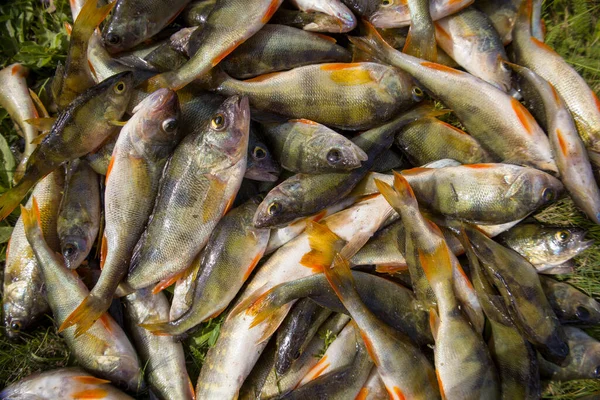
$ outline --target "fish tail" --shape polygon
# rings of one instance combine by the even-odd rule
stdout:
[[[149,331],[153,334],[157,336],[173,336],[177,334],[176,330],[176,326],[169,321],[165,322],[147,323],[138,324],[138,326],[143,328]]]
[[[74,335],[77,337],[84,333],[110,308],[111,298],[100,298],[90,293],[81,303],[63,322],[59,328],[58,333],[76,324],[77,328]]]
[[[357,295],[348,260],[342,257],[339,253],[335,255],[332,267],[324,268],[324,273],[326,278],[338,297],[345,306],[348,301],[354,299]]]
[[[393,208],[398,212],[405,207],[418,207],[417,202],[411,187],[406,180],[401,174],[394,172],[394,187],[378,179],[374,180],[375,184],[379,191]]]
[[[520,6],[517,14],[517,18],[515,23],[515,27],[526,32],[531,36],[531,25],[533,10],[533,5],[532,0],[523,0]]]
[[[110,2],[102,7],[98,8],[98,0],[87,0],[81,10],[74,24],[74,29],[76,32],[80,30],[87,32],[91,35],[96,27],[105,19],[112,9],[116,2]]]
[[[37,200],[34,196],[32,200],[32,205],[31,209],[27,209],[21,205],[21,218],[23,222],[25,232],[29,239],[30,233],[37,233],[42,234],[41,225],[41,216]]]
[[[319,271],[322,269],[330,266],[333,260],[337,247],[341,244],[342,239],[330,230],[326,225],[313,221],[308,221],[306,231],[311,251],[305,254],[301,259],[300,264]]]
[[[368,22],[364,22],[366,32],[366,36],[358,37],[354,37],[348,36],[348,38],[355,47],[359,50],[378,59],[385,59],[385,50],[390,46],[381,36],[374,26]]]
[[[19,204],[26,195],[31,188],[35,183],[35,181],[28,179],[25,176],[19,183],[0,197],[0,221],[5,219]]]
[[[403,52],[412,56],[434,62],[437,62],[437,43],[435,37],[435,31],[428,29],[418,29],[412,22],[404,45]]]

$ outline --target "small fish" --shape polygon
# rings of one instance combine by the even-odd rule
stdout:
[[[316,303],[306,297],[296,302],[278,329],[276,335],[276,340],[277,352],[275,366],[275,370],[278,375],[283,375],[288,372],[292,365],[304,352],[307,346],[321,324],[331,315],[331,311],[321,307]]]
[[[89,330],[89,334],[76,337],[73,328],[63,331],[61,335],[65,340],[69,349],[79,365],[99,378],[108,379],[114,383],[134,392],[142,387],[142,374],[139,360],[133,347],[124,332],[111,316],[104,314]],[[40,224],[40,211],[37,201],[33,197],[31,210],[21,206],[22,217],[25,233],[41,268],[44,279],[48,302],[52,310],[55,322],[60,325],[75,308],[88,294],[88,290],[78,276],[67,269],[61,257],[56,254],[48,245],[44,239]]]
[[[129,265],[129,258],[140,236],[143,232],[153,207],[163,169],[172,151],[182,137],[178,130],[179,106],[176,93],[165,89],[154,93],[137,106],[133,116],[122,129],[114,149],[107,173],[105,184],[104,203],[105,224],[101,248],[101,262],[102,272],[99,280],[86,298],[60,327],[61,331],[73,325],[77,325],[76,335],[84,333],[109,307],[117,287],[127,272]]]
[[[513,39],[513,27],[515,23],[519,6],[523,0],[477,0],[475,7],[483,12],[487,15],[495,29],[501,37],[502,41],[505,46],[511,43]]]
[[[263,134],[270,144],[274,154],[286,170],[299,173],[316,174],[320,173],[350,170],[360,167],[362,162],[368,159],[367,154],[357,145],[348,139],[323,125],[307,120],[293,120],[283,124],[263,125]]]
[[[441,48],[461,66],[469,72],[505,92],[509,92],[512,86],[511,77],[511,70],[502,61],[508,59],[502,40],[488,17],[482,12],[473,7],[468,7],[457,13],[435,22],[435,29],[437,42]]]
[[[600,379],[600,342],[587,334],[582,330],[578,328],[569,326],[565,326],[564,328],[570,350],[570,353],[564,366],[560,366],[539,358],[540,366],[540,373],[542,378],[560,381],[566,381],[582,379]]]
[[[360,49],[365,51],[384,61],[409,73],[429,90],[437,98],[454,111],[459,120],[470,134],[481,143],[490,154],[507,163],[526,165],[553,173],[559,172],[553,159],[548,138],[528,110],[514,98],[496,87],[468,73],[407,55],[394,49],[383,40],[373,26],[368,25],[368,37],[350,37],[351,42]],[[503,135],[497,135],[500,130]]]
[[[203,28],[199,31],[194,32],[190,40],[189,49],[191,57],[189,61],[176,70],[157,75],[149,80],[146,85],[146,89],[150,92],[159,87],[168,87],[175,90],[179,90],[194,80],[202,77],[246,40],[251,37],[263,27],[277,10],[283,0],[253,0],[241,2],[237,0],[224,0],[216,3],[214,8],[208,16]],[[169,4],[165,5],[171,9],[176,9]]]
[[[3,301],[3,318],[7,336],[12,339],[19,336],[20,332],[28,329],[44,314],[50,310],[47,301],[43,294],[45,285],[41,269],[30,245],[26,238],[23,223],[23,218],[19,217],[13,229],[6,251],[6,262],[4,272]],[[57,230],[57,218],[64,185],[64,174],[60,170],[48,175],[35,186],[27,206],[31,208],[33,197],[37,199],[40,211],[41,221],[41,228],[49,246],[54,251],[60,251],[60,245]]]
[[[279,163],[275,160],[274,156],[268,146],[261,139],[251,124],[249,135],[247,161],[246,171],[244,177],[251,180],[267,182],[273,182],[277,181],[281,170]]]
[[[41,400],[46,399],[79,399],[83,398],[94,399],[110,398],[112,400],[133,400],[133,398],[122,392],[110,384],[108,380],[98,378],[78,368],[62,368],[34,374],[27,377],[7,387],[0,392],[0,398],[5,399],[37,399]]]
[[[119,120],[124,113],[132,91],[132,75],[129,71],[114,76],[87,90],[79,96],[60,114],[47,135],[35,139],[41,141],[30,157],[22,180],[15,186],[0,197],[0,220],[5,219],[19,204],[33,185],[46,175],[56,169],[65,162],[78,158],[100,147],[115,131],[114,122]]]
[[[253,78],[264,74],[287,70],[302,66],[325,63],[340,62],[350,62],[352,58],[349,51],[335,43],[335,40],[326,36],[315,34],[284,25],[268,24],[237,48],[219,64],[227,74],[236,79],[244,79]]]
[[[258,196],[249,200],[245,203],[227,213],[219,222],[211,233],[205,248],[194,261],[190,269],[195,270],[194,289],[191,294],[191,307],[177,319],[166,322],[142,325],[148,330],[162,334],[175,335],[180,335],[195,327],[205,320],[216,317],[228,306],[263,256],[269,237],[269,229],[255,228],[252,223],[252,219],[262,197]]]
[[[110,3],[98,8],[98,0],[87,0],[83,6],[75,21],[70,37],[68,53],[64,67],[57,68],[56,74],[52,82],[52,93],[59,110],[64,110],[82,93],[89,88],[95,85],[93,74],[87,57],[89,41],[98,25],[102,22],[113,8],[114,3]]]
[[[380,154],[391,146],[394,134],[403,126],[425,116],[434,115],[438,112],[426,104],[404,113],[387,123],[363,133],[353,139],[353,143],[359,147],[367,154],[368,158],[359,168],[346,172],[325,173],[316,175],[298,174],[288,178],[269,192],[259,207],[254,222],[257,227],[272,227],[288,223],[298,218],[314,214],[332,205],[340,199],[349,194],[353,189],[367,173]]]
[[[118,0],[113,13],[110,19],[104,28],[102,34],[105,48],[112,54],[128,50],[150,38],[159,32],[167,25],[174,20],[191,0],[176,0],[166,3],[161,1],[147,0],[136,0],[130,1]]]
[[[591,240],[584,240],[586,233],[585,229],[574,227],[552,227],[546,226],[536,223],[523,223],[517,225],[498,237],[499,241],[517,252],[530,262],[535,267],[538,272],[543,273],[554,268],[566,263],[574,257],[591,247],[595,241]]]
[[[36,143],[32,143],[38,135],[37,129],[25,121],[39,117],[38,113],[32,100],[28,89],[26,79],[30,70],[20,64],[16,63],[6,67],[0,71],[0,107],[4,108],[9,114],[15,125],[17,133],[24,138],[25,144],[25,149],[19,164],[14,173],[14,180],[17,184],[25,171],[28,160],[36,147]],[[13,171],[8,171],[9,174]]]
[[[378,7],[366,16],[369,22],[378,28],[397,28],[411,25],[411,19],[410,8],[406,0],[384,0],[380,1],[372,0],[344,0],[345,4],[371,1],[369,2],[378,4]],[[473,0],[457,0],[453,1],[441,0],[432,0],[428,2],[429,4],[429,12],[433,21],[435,21],[457,12],[473,3]]]
[[[100,195],[100,185],[98,176],[85,161],[73,160],[68,167],[64,193],[58,217],[57,228],[62,252],[67,268],[72,269],[78,268],[88,255],[96,239],[99,230],[101,214]]]
[[[146,378],[151,389],[164,399],[191,400],[195,398],[193,386],[187,373],[184,352],[182,344],[171,337],[154,335],[139,326],[151,322],[165,320],[169,313],[169,303],[163,293],[152,294],[149,289],[142,289],[124,297],[125,309],[125,317],[133,340],[144,366]]]
[[[580,136],[588,150],[595,151],[600,151],[600,100],[576,70],[551,48],[531,35],[532,0],[523,0],[515,25],[513,47],[516,63],[530,69],[553,85],[558,93],[562,96],[575,121]]]
[[[410,12],[410,27],[404,47],[403,52],[411,55],[415,57],[435,62],[437,62],[437,55],[436,32],[430,11],[430,0],[407,0],[407,4]]]
[[[548,300],[560,321],[564,324],[591,325],[596,325],[600,324],[600,303],[593,298],[583,293],[567,283],[557,281],[548,277],[540,276],[540,282]]]
[[[530,108],[538,120],[543,120],[542,115],[546,118],[543,124],[547,132],[562,182],[577,206],[593,221],[600,225],[600,190],[596,183],[586,148],[582,140],[578,134],[576,125],[564,101],[553,85],[529,69],[513,64],[507,64],[519,75],[521,88],[525,97],[532,100]]]
[[[234,96],[227,99],[200,132],[185,137],[175,150],[163,174],[151,218],[135,248],[127,281],[135,290],[160,282],[156,290],[161,290],[177,280],[208,241],[211,232],[233,202],[245,172],[250,118],[248,99]]]
[[[352,31],[357,25],[357,20],[353,13],[339,0],[291,0],[291,3],[300,9],[301,11],[310,13],[315,12],[326,14],[334,18],[337,22],[336,26],[331,27],[328,29],[325,27],[317,25],[304,27],[306,28],[303,29],[318,32],[329,32],[342,33]]]
[[[248,96],[251,104],[255,109],[274,113],[295,119],[301,118],[321,123],[325,125],[350,130],[368,129],[390,119],[420,100],[414,98],[412,92],[415,85],[409,75],[384,65],[366,62],[368,63],[329,63],[300,67],[287,71],[264,75],[244,81],[235,80],[225,74],[215,92],[225,95],[235,94]],[[311,85],[305,84],[312,81]]]
[[[435,118],[424,118],[401,129],[396,135],[395,143],[407,156],[413,165],[422,165],[442,159],[453,159],[462,164],[473,164],[491,162],[495,160],[481,145],[478,141],[467,133],[455,127]]]
[[[298,10],[287,9],[282,7],[275,13],[270,21],[271,23],[289,26],[311,32],[328,32],[330,33],[339,32],[340,28],[340,21],[336,17],[320,12],[306,12]]]
[[[195,27],[203,27],[207,20],[208,16],[215,6],[217,0],[201,0],[199,1],[193,1],[188,4],[185,8],[181,14],[183,20],[186,26]]]
[[[517,253],[495,242],[474,228],[466,227],[465,231],[476,255],[487,277],[500,293],[513,321],[523,336],[537,348],[547,360],[563,364],[569,355],[569,350],[564,331],[552,309],[544,293],[536,270],[531,264]]]
[[[315,399],[319,398],[328,399],[338,399],[356,398],[369,375],[372,368],[373,364],[366,347],[357,330],[353,329],[351,334],[357,338],[354,341],[356,352],[350,363],[330,372],[326,373],[324,368],[329,364],[329,359],[326,354],[313,369],[318,368],[317,372],[321,373],[318,377],[286,394],[278,398],[281,400],[292,400]]]
[[[325,268],[324,272],[329,282],[357,325],[370,357],[378,368],[381,377],[391,398],[396,399],[409,398],[436,399],[440,397],[433,367],[428,360],[412,342],[405,336],[395,331],[375,317],[366,307],[360,298],[354,286],[348,263],[337,253],[333,268]]]

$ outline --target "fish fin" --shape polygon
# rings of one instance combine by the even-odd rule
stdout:
[[[344,304],[347,299],[357,296],[354,284],[354,279],[351,273],[349,262],[338,253],[335,256],[332,267],[327,267],[323,270],[325,274],[326,278],[337,295]]]
[[[50,131],[52,127],[56,120],[56,118],[49,117],[45,118],[34,118],[25,120],[25,122],[34,127],[39,131],[43,132]],[[36,139],[32,140],[31,144],[32,143],[38,144],[41,141],[35,141],[40,138],[38,136]]]
[[[93,76],[94,80],[97,82],[101,81],[100,80],[94,67],[92,63],[88,59],[88,66],[90,71]]]
[[[542,264],[534,265],[539,274],[549,275],[568,274],[573,274],[575,271],[575,264],[573,260],[569,260],[559,265],[546,265]]]
[[[101,388],[96,388],[92,389],[88,389],[73,393],[69,395],[73,399],[81,399],[92,400],[103,399],[107,398],[108,394],[108,390]]]
[[[285,318],[289,311],[291,304],[287,304],[276,310],[265,320],[264,320],[262,325],[264,325],[263,331],[260,337],[255,343],[259,344],[267,340],[274,334],[281,324]],[[257,325],[253,320],[252,327]]]
[[[254,298],[256,299],[252,303],[246,310],[246,314],[254,317],[250,327],[253,327],[272,317],[282,305],[277,303],[276,291],[273,288]]]
[[[107,121],[109,125],[117,127],[122,127],[126,125],[127,121],[109,120]]]
[[[46,109],[46,108],[43,103],[39,97],[33,90],[29,89],[29,93],[32,100],[35,106],[37,114],[41,115],[45,118],[49,118],[49,114]]]
[[[363,386],[358,393],[354,400],[367,400],[369,397],[369,387],[365,386]]]
[[[404,45],[403,52],[412,56],[423,59],[435,62],[437,61],[437,43],[435,37],[435,31],[428,32],[425,30],[417,30],[415,26],[412,22]]]
[[[313,221],[308,221],[306,231],[311,251],[305,254],[301,259],[300,264],[319,272],[324,268],[330,266],[333,260],[334,254],[336,250],[336,245],[339,245],[342,239],[330,230],[326,225]]]
[[[408,267],[406,264],[392,265],[383,264],[379,265],[375,265],[375,271],[378,273],[387,274],[391,274],[408,271]]]
[[[531,37],[532,25],[531,21],[532,23],[533,5],[532,0],[523,0],[518,10],[514,27],[513,29],[520,29],[524,30]]]
[[[4,220],[19,204],[23,199],[36,182],[31,180],[24,178],[20,180],[18,184],[0,196],[0,221]]]
[[[50,131],[46,131],[35,137],[35,138],[31,140],[30,144],[39,145],[50,133]]]
[[[62,84],[64,77],[65,68],[63,64],[59,61],[56,68],[55,74],[50,87],[50,90],[55,101],[59,99],[62,88]]]
[[[435,283],[440,282],[451,281],[452,277],[452,264],[446,242],[442,240],[432,251],[426,252],[421,249],[417,249],[418,256],[420,264],[425,273],[427,279],[433,287]]]
[[[408,182],[402,175],[394,171],[394,186],[393,188],[388,184],[375,178],[375,183],[380,192],[392,207],[397,211],[401,210],[404,207],[414,207],[419,208],[413,191]]]
[[[348,38],[358,51],[359,50],[378,59],[385,59],[384,51],[387,49],[393,49],[383,38],[372,24],[363,20],[366,33],[366,36],[360,37],[356,37],[348,36]]]
[[[70,23],[66,22],[64,22],[64,27],[68,36],[71,36],[73,28],[73,27]]]
[[[152,294],[156,294],[167,288],[172,285],[186,274],[187,270],[187,267],[186,269],[170,277],[168,277],[159,282],[152,290]]]
[[[340,251],[340,255],[345,259],[349,259],[353,257],[369,240],[372,236],[372,234],[368,232],[360,232],[352,237]]]
[[[101,318],[108,309],[112,301],[112,298],[105,299],[97,297],[90,293],[86,297],[74,311],[63,321],[58,330],[59,333],[68,328],[74,325],[78,325],[75,333],[75,337],[78,337],[87,331],[97,320]]]
[[[281,3],[281,0],[271,0],[271,2],[261,20],[261,22],[265,24],[268,22],[278,9]]]
[[[97,385],[109,383],[111,382],[108,380],[98,378],[93,376],[86,375],[82,375],[80,376],[74,376],[69,379],[71,379],[77,382],[82,384],[93,385]]]
[[[76,35],[82,29],[84,32],[89,31],[91,35],[96,27],[106,18],[115,5],[116,2],[110,2],[104,6],[97,8],[98,0],[87,0],[83,6],[74,23],[74,30]]]
[[[31,209],[27,209],[21,205],[21,216],[25,231],[39,230],[41,233],[41,218],[38,204],[37,200],[34,196],[32,200],[32,205]]]
[[[248,310],[250,306],[251,306],[256,302],[263,292],[263,288],[260,288],[251,294],[243,300],[237,304],[235,306],[230,312],[226,319],[227,320],[234,317],[243,311]],[[274,288],[270,289],[274,291]]]
[[[154,335],[159,336],[173,336],[175,332],[173,328],[175,328],[171,321],[165,321],[161,322],[157,322],[145,323],[138,324],[138,326],[145,329],[149,331]]]
[[[436,310],[432,306],[429,310],[429,320],[430,328],[435,342],[436,340],[437,342],[437,337],[440,324],[440,320]]]
[[[100,250],[100,269],[102,270],[105,264],[106,259],[108,251],[108,243],[106,237],[106,232],[104,232],[102,236],[102,240]]]
[[[189,378],[189,374],[188,377],[188,385],[191,397],[191,400],[196,400],[196,394],[195,389],[190,377]]]

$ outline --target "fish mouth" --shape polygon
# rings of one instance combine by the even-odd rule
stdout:
[[[369,20],[374,27],[379,28],[396,28],[405,27],[410,25],[410,19],[403,16],[400,12],[396,13],[388,12],[382,12],[378,11],[378,12],[373,13]]]
[[[246,171],[246,178],[258,181],[270,182],[274,182],[278,180],[279,176],[278,171],[272,170],[265,170],[261,171]]]
[[[245,120],[248,116],[249,118],[250,110],[249,100],[247,96],[235,96],[233,100],[234,104],[234,109],[236,114],[241,114],[241,115]]]
[[[580,242],[578,246],[577,245],[578,252],[582,252],[590,248],[595,242],[595,240],[591,239],[587,239],[589,240],[584,240]]]

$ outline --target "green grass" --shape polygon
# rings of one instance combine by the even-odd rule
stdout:
[[[71,21],[68,0],[54,0],[55,12],[47,13],[41,0],[17,0],[0,6],[0,68],[17,61],[31,69],[30,84],[34,88],[41,88],[54,73],[58,62],[64,62],[69,40],[63,23]],[[544,14],[547,30],[546,42],[555,49],[578,70],[596,92],[600,92],[600,2],[589,0],[557,0],[544,2]],[[0,336],[0,387],[15,381],[34,372],[61,367],[72,364],[65,342],[57,335],[49,318],[40,327],[17,342],[8,341],[5,336]],[[540,212],[535,218],[549,224],[581,226],[589,230],[589,236],[598,243],[575,260],[578,267],[575,275],[563,278],[587,293],[600,299],[600,226],[593,224],[580,213],[569,199],[565,199]],[[190,377],[195,381],[207,351],[216,342],[223,316],[202,325],[198,331],[184,342]],[[567,400],[600,396],[600,382],[587,380],[562,383],[552,382],[545,387],[544,398]],[[0,129],[5,140],[0,140],[0,193],[10,186],[7,171],[15,161],[6,150],[19,144],[19,139],[5,111],[0,108]],[[14,219],[8,223],[0,223],[0,262],[4,260],[6,237],[10,230],[10,222],[14,223]],[[600,340],[600,329],[593,329],[588,332]]]

